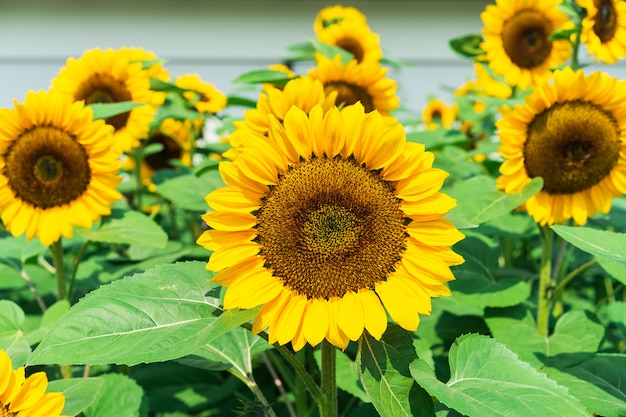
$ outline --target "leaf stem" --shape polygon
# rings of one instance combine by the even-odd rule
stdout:
[[[82,246],[73,261],[73,267],[70,278],[69,287],[67,295],[67,301],[71,302],[71,300],[74,289],[78,268],[82,259],[87,248],[91,242],[90,240],[87,240]]]
[[[595,259],[593,259],[580,266],[571,272],[562,279],[558,284],[554,290],[553,295],[554,299],[558,298],[568,283],[578,276],[579,274],[583,272],[587,269],[597,264],[599,262]]]
[[[540,226],[540,232],[542,248],[542,254],[539,275],[539,288],[537,310],[537,329],[540,335],[547,336],[548,332],[549,313],[551,304],[548,294],[548,288],[552,286],[551,272],[553,233],[552,229],[548,226]]]
[[[324,404],[320,408],[320,417],[338,417],[337,396],[336,373],[336,349],[338,349],[324,338],[321,345],[322,358],[321,373],[321,389],[325,398]]]
[[[274,367],[270,361],[268,355],[262,352],[261,356],[274,382],[274,384],[278,390],[284,402],[290,416],[293,417],[298,417],[292,403],[289,398],[282,381],[280,377],[274,368]]]
[[[67,290],[65,274],[65,267],[63,257],[62,237],[57,240],[49,246],[52,255],[57,285],[57,296],[58,300],[64,300],[67,296]]]

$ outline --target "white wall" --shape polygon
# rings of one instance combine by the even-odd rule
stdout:
[[[260,69],[285,57],[287,45],[304,42],[313,35],[312,24],[318,10],[340,1],[298,0],[0,0],[0,107],[12,106],[13,97],[21,101],[28,89],[46,88],[68,56],[80,56],[85,49],[127,46],[143,47],[168,60],[167,67],[174,76],[185,72],[196,72],[226,93],[238,92],[238,87],[230,83],[236,76],[247,70]],[[340,4],[355,6],[365,14],[372,29],[379,34],[386,56],[407,61],[413,66],[389,74],[399,82],[401,105],[418,112],[429,94],[446,95],[439,90],[442,85],[457,86],[471,76],[471,64],[453,54],[447,43],[449,38],[469,33],[478,33],[482,26],[479,15],[489,0],[350,0]],[[626,73],[625,67],[608,67],[614,73]]]
[[[96,47],[138,46],[150,50],[169,60],[167,67],[173,75],[194,71],[226,93],[236,92],[238,88],[230,83],[238,74],[251,69],[260,69],[285,57],[287,45],[304,42],[313,35],[312,26],[315,15],[322,8],[339,2],[311,0],[227,0],[221,1],[205,0],[0,0],[0,107],[12,106],[13,97],[21,101],[28,89],[46,88],[68,56],[79,56],[84,50]],[[440,84],[457,85],[472,74],[469,64],[453,55],[446,44],[449,37],[480,30],[479,15],[487,0],[441,0],[437,1],[381,0],[362,0],[341,2],[359,8],[367,17],[372,30],[380,34],[382,45],[388,56],[407,61],[414,66],[390,74],[400,83],[402,103],[405,107],[420,108],[428,93],[437,93]]]

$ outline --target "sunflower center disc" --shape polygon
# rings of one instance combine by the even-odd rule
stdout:
[[[590,102],[577,100],[558,103],[536,116],[528,126],[526,142],[524,148],[524,159],[526,169],[530,178],[539,176],[543,177],[545,190],[551,194],[570,194],[586,190],[599,182],[610,173],[618,160],[620,148],[620,133],[616,119],[608,112]]]
[[[526,9],[520,11],[503,25],[502,36],[503,47],[506,53],[513,63],[522,68],[532,68],[544,63],[552,51],[552,43],[547,39],[553,30],[552,24],[543,14],[536,10],[530,9]]]
[[[372,97],[365,88],[349,83],[341,81],[333,81],[325,84],[324,87],[325,94],[327,95],[334,91],[337,91],[337,97],[335,102],[337,106],[343,106],[352,105],[359,101],[364,107],[365,112],[368,113],[374,110],[375,108]]]
[[[68,133],[53,127],[37,127],[22,134],[10,148],[6,157],[6,172],[9,186],[17,197],[37,207],[45,209],[70,203],[79,197],[87,188],[90,182],[90,169],[87,156],[82,146]]]
[[[75,100],[84,100],[85,104],[104,103],[114,103],[128,101],[132,101],[132,97],[124,83],[106,74],[95,73],[79,87],[75,95]],[[116,131],[125,127],[131,112],[125,112],[110,117],[106,119],[106,123],[113,126]]]
[[[161,151],[150,154],[144,158],[144,162],[155,171],[161,169],[172,168],[171,159],[180,159],[182,152],[181,146],[174,140],[170,137],[160,132],[156,132],[146,143],[146,145],[155,144],[162,144],[163,148]]]
[[[350,38],[344,38],[337,41],[337,46],[346,51],[350,52],[359,63],[363,61],[364,51],[361,45],[357,40]]]
[[[612,0],[595,0],[594,3],[598,10],[594,23],[593,29],[595,34],[599,37],[601,43],[606,43],[613,39],[617,28],[617,15]]]
[[[341,297],[349,291],[372,288],[377,282],[384,281],[401,259],[406,240],[405,219],[391,184],[383,180],[378,173],[368,170],[351,160],[322,157],[299,163],[280,177],[278,182],[264,198],[257,217],[259,242],[266,266],[292,290],[309,298],[327,299],[331,297]]]

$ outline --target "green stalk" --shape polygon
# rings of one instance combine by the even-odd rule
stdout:
[[[595,258],[582,265],[577,268],[564,277],[559,283],[554,290],[553,294],[553,298],[558,298],[568,283],[572,281],[576,277],[587,269],[599,263]]]
[[[73,267],[70,278],[69,288],[66,299],[70,302],[73,294],[78,267],[87,248],[92,241],[87,240],[80,249],[73,261]]]
[[[547,336],[548,332],[549,313],[551,304],[551,301],[548,296],[548,290],[552,285],[551,273],[553,232],[549,226],[540,226],[540,231],[542,247],[542,255],[539,273],[539,290],[538,299],[537,322],[537,329],[540,335]]]
[[[62,238],[60,238],[49,246],[52,256],[55,269],[56,280],[57,284],[57,296],[58,300],[66,299],[67,295],[67,290],[65,274],[65,267],[64,263],[63,256]]]
[[[338,349],[325,339],[323,339],[321,346],[322,357],[321,374],[321,389],[325,399],[324,403],[320,409],[320,417],[338,417],[337,395],[336,374],[336,349]]]

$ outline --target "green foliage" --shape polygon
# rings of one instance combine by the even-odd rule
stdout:
[[[446,383],[439,381],[429,366],[423,361],[419,359],[410,364],[411,374],[428,393],[438,398],[441,402],[463,414],[474,416],[488,415],[502,417],[519,417],[555,415],[566,416],[589,416],[588,412],[579,404],[578,400],[569,394],[568,390],[522,361],[504,345],[486,336],[471,334],[459,338],[449,351],[451,379]]]
[[[93,111],[93,119],[106,119],[113,116],[124,113],[128,112],[134,108],[145,104],[129,101],[124,102],[108,103],[98,103],[90,104],[89,106]]]
[[[471,34],[469,35],[465,35],[458,37],[453,38],[449,40],[449,45],[453,51],[463,57],[468,58],[473,58],[484,54],[485,52],[479,47],[482,42],[482,36],[478,34]]]

